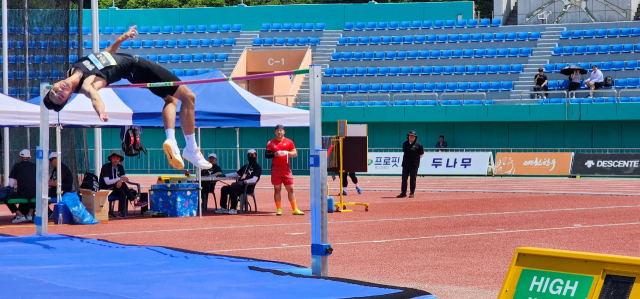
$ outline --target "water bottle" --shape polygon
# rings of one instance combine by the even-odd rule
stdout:
[[[62,226],[63,224],[63,217],[62,212],[59,212],[58,221],[58,226]]]

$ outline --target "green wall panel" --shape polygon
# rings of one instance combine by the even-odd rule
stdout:
[[[570,148],[592,148],[593,127],[592,123],[588,122],[581,122],[579,123],[571,122],[566,124],[565,125],[565,147]]]
[[[369,126],[369,136],[373,136],[373,142],[372,146],[379,148],[395,148],[400,147],[406,136],[406,133],[402,134],[400,132],[400,124],[396,123],[377,123]]]
[[[566,105],[556,104],[552,105],[529,105],[530,113],[529,120],[534,121],[564,121],[566,118]]]
[[[310,139],[309,130],[306,128],[290,128],[286,131],[290,133],[293,129],[293,139],[294,137],[296,147],[303,148],[308,148],[309,146],[309,137]],[[327,134],[323,132],[323,136],[324,135]],[[265,145],[266,147],[266,142]]]
[[[593,124],[593,148],[617,148],[621,147],[622,141],[622,134],[621,130],[622,124],[618,122],[597,122]]]
[[[546,122],[542,123],[538,123],[536,126],[536,148],[560,148],[564,147],[564,124],[559,122]]]
[[[364,119],[370,122],[380,122],[393,121],[401,119],[404,119],[405,115],[405,107],[397,106],[389,107],[379,106],[377,107],[364,107]]]
[[[617,105],[613,103],[599,103],[597,104],[581,104],[581,110],[582,114],[581,116],[581,120],[598,120],[617,119]]]
[[[425,122],[427,121],[432,122],[447,121],[446,111],[446,107],[442,106],[417,106],[415,107],[409,107],[405,108],[405,118],[401,120],[388,120],[391,121],[396,121],[419,122]]]
[[[427,134],[426,138],[420,138],[421,142],[425,148],[429,148],[433,147],[439,140],[440,135],[445,135],[445,140],[448,144],[448,147],[455,147],[455,143],[454,124],[452,123],[427,123]]]
[[[504,123],[483,123],[482,126],[482,148],[507,148],[509,145],[509,131],[508,124]]]
[[[529,120],[529,105],[493,105],[488,107],[488,116],[490,120],[497,121],[525,121]]]
[[[640,122],[621,122],[621,148],[640,148]]]
[[[234,128],[225,128],[221,129],[215,129],[216,131],[216,147],[219,148],[236,148],[236,132]],[[266,145],[266,141],[268,141],[269,140],[265,140],[265,147]]]
[[[200,131],[202,135],[200,138],[201,142],[200,147],[203,148],[212,148],[216,147],[216,134],[217,130],[213,129],[201,129],[201,131]],[[158,130],[162,135],[163,131],[162,130]]]
[[[624,120],[638,120],[640,117],[640,103],[618,103],[617,106],[617,119]]]
[[[448,147],[461,147],[478,148],[482,147],[482,128],[481,124],[475,123],[459,123],[454,125],[454,143],[448,142]]]
[[[509,148],[536,148],[536,123],[510,123],[509,126]]]
[[[473,121],[487,121],[489,120],[487,108],[489,106],[446,106],[446,113],[447,121],[456,121],[460,122]]]
[[[266,140],[271,140],[269,139],[275,138],[275,129],[269,128],[240,128],[240,147],[245,148],[266,148]],[[285,136],[288,138],[294,138],[294,133],[293,128],[285,129]]]

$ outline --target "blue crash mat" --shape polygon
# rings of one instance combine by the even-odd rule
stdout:
[[[0,290],[17,290],[34,298],[323,298],[385,297],[392,298],[436,298],[424,291],[372,284],[350,280],[312,277],[281,272],[303,273],[306,268],[289,264],[184,251],[159,247],[123,245],[105,241],[57,235],[0,238]]]

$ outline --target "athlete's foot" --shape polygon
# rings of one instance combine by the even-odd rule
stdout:
[[[190,162],[196,167],[200,169],[208,169],[212,168],[212,164],[207,161],[202,154],[199,149],[195,149],[197,150],[192,152],[189,151],[185,148],[183,152],[183,157]]]
[[[277,209],[276,215],[279,216],[283,215],[282,214],[282,210],[281,209]]]
[[[167,139],[163,144],[163,148],[169,163],[174,169],[184,169],[184,162],[181,156],[177,143],[175,139]]]
[[[298,209],[294,210],[292,212],[293,215],[304,215],[306,214]]]
[[[362,194],[362,192],[360,188],[358,187],[356,187],[358,194]]]

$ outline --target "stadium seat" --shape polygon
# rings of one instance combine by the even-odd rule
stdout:
[[[158,62],[161,63],[168,63],[170,60],[170,55],[168,54],[161,54],[160,56],[159,54]]]
[[[544,70],[545,72],[552,73],[556,72],[556,68],[555,70],[556,64],[554,63],[550,63],[545,65]]]
[[[168,48],[176,48],[177,46],[177,42],[178,44],[177,40],[167,40],[166,43],[165,47]]]
[[[355,27],[353,22],[346,22],[345,24],[344,31],[350,31],[354,30]]]
[[[384,60],[385,58],[385,52],[383,51],[376,51],[378,52],[374,52],[374,60]]]
[[[432,27],[434,29],[440,29],[444,28],[444,20],[435,20]]]
[[[430,43],[435,43],[437,40],[437,35],[433,34],[431,34],[426,36],[425,43],[432,44]]]
[[[458,43],[460,40],[460,35],[458,34],[451,34],[450,33],[448,42],[451,43]]]
[[[631,97],[622,97],[619,99],[620,103],[626,103],[631,102]]]
[[[444,66],[433,66],[433,73],[431,74],[436,75],[442,75],[444,72]]]
[[[415,87],[414,83],[406,83],[402,84],[402,92],[409,93],[409,92],[413,92]]]
[[[623,44],[622,53],[630,53],[634,52],[634,44]]]
[[[359,93],[368,93],[370,91],[371,85],[367,83],[364,83],[359,85]]]
[[[227,61],[228,55],[227,53],[219,53],[217,54],[216,55],[216,62],[223,62]]]
[[[615,88],[618,89],[624,89],[628,87],[628,79],[625,78],[615,79]]]
[[[421,75],[432,75],[433,73],[433,67],[431,66],[425,66],[421,67],[422,71],[421,69]]]
[[[399,26],[399,22],[395,21],[391,21],[393,22],[389,22],[388,30],[398,30]]]
[[[428,50],[420,50],[419,53],[418,59],[428,59],[429,57],[430,51]]]
[[[479,27],[489,27],[491,24],[491,20],[489,19],[480,19]]]
[[[242,24],[233,24],[232,30],[230,31],[235,32],[241,32],[242,30]]]
[[[444,66],[444,70],[443,74],[446,75],[453,75],[454,71],[455,71],[455,67],[454,66],[446,65],[448,66]]]
[[[527,32],[518,32],[517,35],[516,40],[521,41],[526,41],[528,39],[529,33]]]
[[[437,38],[436,43],[447,43],[448,41],[448,35],[446,34],[440,34],[436,36],[438,37]]]
[[[613,64],[612,71],[620,71],[624,70],[625,62],[623,61],[614,61]]]
[[[303,29],[303,31],[314,31],[314,24],[312,23],[305,23]]]
[[[608,37],[610,38],[619,37],[620,35],[620,29],[618,28],[610,28],[609,30]]]
[[[500,90],[503,91],[509,91],[513,90],[513,82],[511,81],[503,81]]]
[[[502,82],[490,82],[490,87],[489,91],[500,91],[502,87]]]
[[[404,39],[403,43],[406,44],[413,44],[415,39],[415,36],[411,35],[407,36],[405,36]]]
[[[184,26],[182,25],[176,25],[174,28],[173,33],[176,34],[180,34],[184,33]]]
[[[574,55],[575,51],[575,46],[565,46],[563,51],[563,55]]]
[[[466,28],[467,26],[467,20],[465,19],[461,19],[457,20],[457,21],[455,25],[456,28]]]
[[[226,38],[224,41],[224,46],[234,46],[235,44],[235,38]]]
[[[177,47],[180,48],[187,48],[189,44],[189,40],[187,39],[181,39],[177,41],[179,42],[178,43]],[[124,45],[124,42],[123,43]]]
[[[619,36],[622,37],[628,37],[632,35],[632,28],[622,28],[621,27]]]
[[[392,83],[392,87],[391,92],[402,92],[403,86],[403,84],[401,83]]]
[[[300,37],[299,39],[298,37],[297,45],[300,46],[307,46],[309,42],[309,39],[306,37]],[[274,40],[272,39],[271,39],[272,41]]]
[[[452,54],[452,50],[442,50],[441,57],[443,59],[447,59],[451,58]]]
[[[476,19],[470,19],[467,24],[467,28],[473,28],[478,27],[478,20]]]
[[[340,37],[337,44],[339,46],[344,46],[348,45],[349,38],[347,37]],[[283,40],[286,38],[282,38]]]
[[[537,31],[535,32],[531,32],[529,36],[529,40],[531,41],[535,41],[540,39],[541,35],[541,32]]]
[[[359,37],[358,43],[356,44],[363,45],[368,45],[370,42],[370,37],[366,36],[362,36],[364,37]]]
[[[494,39],[494,41],[501,42],[505,41],[506,38],[505,33],[496,33]]]
[[[436,84],[434,83],[427,83],[426,82],[424,91],[427,92],[434,92],[436,88]],[[437,105],[436,103],[435,105]]]
[[[260,31],[265,32],[271,31],[271,23],[263,23],[261,26],[261,27]]]
[[[633,70],[638,69],[638,61],[636,60],[632,60],[634,61],[627,61],[626,63],[625,70]]]
[[[152,40],[144,40],[142,46],[142,48],[148,49],[149,48],[153,48],[154,46],[154,41]],[[102,41],[101,42],[102,44]]]
[[[498,74],[500,71],[500,66],[498,65],[490,65],[488,69],[488,74]]]
[[[196,70],[192,69],[188,69],[184,70],[184,75],[187,76],[192,76],[196,75]]]
[[[397,53],[396,60],[406,60],[407,58],[407,52],[405,51],[398,51]]]
[[[494,35],[493,33],[486,33],[482,34],[482,41],[485,42],[489,42],[493,41]]]
[[[452,55],[451,58],[462,58],[463,56],[463,50],[461,49],[457,49],[452,51]]]
[[[496,18],[497,19],[493,19],[491,23],[491,27],[500,27],[502,24],[502,19]]]
[[[597,29],[596,32],[596,38],[603,38],[607,37],[607,29]]]
[[[367,25],[363,22],[356,22],[354,30],[358,31],[362,31],[365,30],[366,26]],[[295,23],[294,25],[294,30],[292,31],[296,31],[295,28]]]
[[[640,53],[640,43],[636,45],[635,51],[636,53]]]
[[[419,51],[417,50],[411,50],[413,51],[408,51],[408,55],[407,59],[418,59],[419,57]]]
[[[628,80],[628,88],[632,88],[635,89],[640,88],[640,78],[631,78],[629,79]]]
[[[471,34],[462,33],[464,34],[460,34],[460,37],[459,42],[462,43],[470,42],[471,40]]]
[[[345,73],[345,68],[336,68],[333,76],[336,77],[344,77]]]
[[[477,90],[480,92],[487,92],[489,91],[491,86],[490,82],[480,82],[480,84]]]
[[[498,53],[498,49],[486,49],[486,52],[485,57],[492,58],[493,58],[497,57]],[[477,51],[476,49],[476,54],[477,54],[480,49],[478,49]],[[505,50],[507,50],[506,48]]]
[[[389,67],[379,67],[378,70],[378,76],[387,76],[389,73]]]
[[[400,68],[398,67],[389,67],[388,77],[389,76],[398,76],[400,71]]]
[[[509,32],[507,33],[506,34],[505,41],[513,41],[517,40],[518,33],[516,32]],[[525,39],[526,41],[526,37],[525,35]],[[527,34],[526,32],[525,34]]]
[[[179,63],[181,60],[181,55],[179,54],[170,54],[170,62],[173,63]]]
[[[611,50],[611,46],[609,45],[599,45],[599,54],[609,54]]]
[[[357,37],[348,37],[348,38],[347,44],[350,45],[357,45],[359,41],[359,38]],[[294,38],[287,38],[287,40],[296,39]],[[294,43],[295,45],[295,42]]]
[[[369,67],[367,68],[366,69],[366,76],[377,76],[378,74],[378,68],[376,67]]]
[[[395,60],[396,58],[396,52],[394,51],[387,51],[385,55],[385,60]]]
[[[561,34],[560,39],[570,39],[571,37],[571,31],[569,30],[564,30],[566,31],[562,31]]]
[[[200,53],[195,53],[197,54],[193,54],[192,58],[192,62],[202,62],[204,57],[204,54]]]
[[[355,76],[357,76],[361,77],[366,75],[367,73],[367,68],[365,67],[357,67],[356,70]]]
[[[622,52],[623,46],[622,44],[613,44],[612,46],[611,44],[611,49],[610,53],[613,54],[618,54]]]
[[[453,92],[457,91],[458,87],[458,83],[456,82],[448,82],[447,84],[446,82],[446,87],[445,91],[448,92]]]
[[[351,77],[355,76],[356,70],[356,68],[354,67],[346,67],[344,76],[347,77]]]
[[[475,52],[474,57],[477,58],[484,58],[486,55],[486,49],[476,49]]]
[[[587,50],[586,54],[589,55],[598,54],[598,45],[589,45],[588,47],[587,45]]]
[[[424,35],[416,35],[415,38],[414,43],[417,44],[422,44],[426,43],[426,36]]]
[[[474,92],[478,91],[480,87],[480,83],[478,82],[470,82],[469,85],[468,92]]]
[[[505,57],[509,56],[509,50],[511,49],[505,48],[499,48],[501,49],[497,49],[497,56],[495,57]],[[515,49],[517,49],[516,47]]]
[[[162,33],[165,34],[169,34],[173,33],[173,26],[167,25],[169,26],[163,26]]]
[[[575,55],[585,55],[587,52],[587,46],[576,46],[575,53]]]
[[[392,37],[390,36],[382,36],[381,39],[380,44],[383,45],[387,45],[391,44],[392,40]]]
[[[459,66],[455,66],[454,73],[456,75],[462,75],[466,73],[466,66],[462,65],[457,65]]]
[[[399,27],[400,30],[406,30],[410,29],[410,22],[408,21],[401,21]]]
[[[451,29],[449,28],[454,28],[455,26],[456,21],[454,20],[446,20],[444,26],[444,28]]]
[[[472,49],[464,49],[463,52],[463,56],[461,57],[466,58],[473,58],[474,56],[474,50]]]
[[[439,92],[443,92],[447,89],[446,88],[447,83],[441,82],[437,82],[435,86],[435,90],[434,91]]]
[[[420,28],[425,29],[432,29],[433,23],[434,22],[430,20],[426,20],[422,22],[422,27]]]
[[[471,35],[471,42],[481,42],[483,37],[483,34],[479,33],[474,33],[472,34]]]
[[[613,68],[613,61],[606,61],[604,62],[603,63],[601,69],[603,71],[611,71]]]
[[[573,30],[571,36],[571,38],[576,39],[582,39],[584,35],[584,30]]]
[[[478,66],[476,65],[467,65],[465,73],[468,75],[472,75],[477,73],[478,71]]]
[[[520,54],[520,49],[518,48],[510,48],[508,53],[508,57],[518,57]]]

